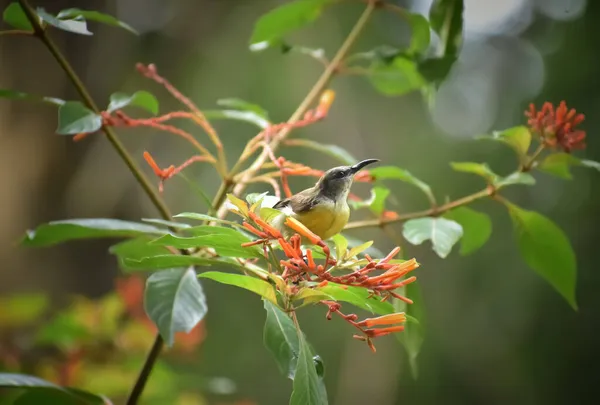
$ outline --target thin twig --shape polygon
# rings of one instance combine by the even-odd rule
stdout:
[[[0,36],[7,35],[5,36],[12,35],[34,35],[34,33],[33,31],[23,30],[7,30],[3,31],[0,31]]]

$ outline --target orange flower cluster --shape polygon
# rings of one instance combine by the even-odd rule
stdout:
[[[568,153],[575,149],[581,149],[585,148],[585,143],[586,131],[575,129],[586,117],[582,114],[577,114],[575,109],[568,109],[565,101],[562,101],[556,109],[550,102],[543,103],[541,110],[537,111],[534,104],[530,104],[529,110],[525,111],[525,116],[528,117],[528,124],[533,132],[537,133],[540,137],[542,142],[546,145],[553,148],[559,147]]]

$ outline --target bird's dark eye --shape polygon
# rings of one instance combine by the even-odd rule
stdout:
[[[336,171],[335,178],[341,178],[345,177],[348,173],[348,171],[346,170],[341,170],[337,172]]]

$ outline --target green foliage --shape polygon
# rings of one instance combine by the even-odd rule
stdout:
[[[497,181],[498,177],[489,167],[486,163],[464,162],[451,162],[450,164],[452,168],[456,171],[475,174],[485,178],[487,183],[493,184]]]
[[[130,258],[124,258],[124,265],[127,271],[152,270],[188,266],[210,266],[217,263],[223,263],[214,259],[210,259],[188,255],[172,254],[163,254],[165,255],[160,255],[145,257],[138,260]]]
[[[526,156],[530,146],[532,138],[529,128],[523,126],[519,126],[500,131],[493,132],[491,136],[485,136],[477,137],[480,139],[487,139],[504,143],[511,147],[521,159]]]
[[[57,16],[58,19],[65,20],[73,19],[78,20],[84,19],[88,21],[93,21],[105,24],[122,28],[132,33],[137,35],[139,33],[129,25],[110,15],[96,11],[88,10],[83,10],[75,8],[71,8],[60,11]]]
[[[332,157],[340,162],[345,165],[351,165],[355,164],[358,160],[342,147],[335,145],[324,144],[312,140],[304,139],[295,139],[290,142],[291,145],[305,147],[323,153]]]
[[[269,121],[265,118],[259,114],[254,111],[228,110],[207,110],[203,112],[205,117],[212,120],[219,119],[228,119],[248,122],[255,125],[263,130],[269,126]]]
[[[45,294],[35,293],[19,294],[11,294],[0,297],[0,306],[3,310],[0,313],[0,328],[10,328],[24,326],[33,323],[41,317],[45,311],[48,305],[48,298]]]
[[[299,351],[299,345],[298,334],[291,318],[278,307],[268,300],[264,300],[264,307],[267,314],[264,329],[263,339],[265,345],[275,358],[281,373],[293,380],[296,368]]]
[[[560,228],[549,219],[536,212],[525,210],[511,203],[507,203],[520,253],[527,264],[553,286],[566,300],[572,308],[577,309],[575,294],[576,284],[576,260],[574,252],[568,239]]]
[[[123,93],[113,93],[110,97],[110,102],[107,108],[107,112],[112,112],[123,108],[127,106],[136,106],[144,109],[155,115],[157,115],[159,111],[159,104],[157,99],[150,93],[146,91],[138,91],[130,95]]]
[[[464,0],[434,0],[430,12],[430,20],[431,28],[439,35],[441,42],[441,49],[440,56],[456,56],[458,53],[462,44],[463,36],[463,24]]]
[[[217,100],[217,104],[221,106],[227,107],[242,111],[246,111],[251,112],[264,119],[264,120],[268,120],[268,113],[265,109],[258,105],[238,98],[226,98]]]
[[[407,319],[418,319],[418,322],[408,322],[405,326],[404,332],[395,335],[404,348],[408,357],[411,372],[414,379],[417,379],[419,371],[417,359],[421,349],[425,333],[423,300],[422,296],[421,289],[418,283],[411,283],[399,289],[399,293],[412,299],[414,303],[408,304],[401,300],[395,300],[393,306],[394,312],[403,312],[407,315]]]
[[[198,277],[210,279],[217,282],[242,288],[255,293],[270,301],[273,305],[278,305],[275,291],[272,285],[267,282],[260,279],[243,275],[219,272],[206,272],[198,275]]]
[[[397,96],[406,94],[412,91],[417,90],[424,86],[426,82],[421,75],[418,70],[417,64],[413,61],[407,58],[398,56],[388,63],[380,61],[374,61],[370,68],[369,78],[374,87],[382,94],[390,96]]]
[[[169,269],[154,273],[147,279],[144,300],[144,308],[149,317],[156,325],[161,335],[168,346],[172,346],[174,342],[174,336],[176,332],[183,332],[188,333],[205,317],[207,310],[206,299],[201,285],[193,268],[191,267]]]
[[[411,30],[411,41],[409,47],[406,52],[409,54],[422,54],[428,49],[430,42],[430,25],[428,20],[423,15],[409,12],[402,8],[398,8],[398,12],[407,20]]]
[[[3,98],[19,100],[44,102],[48,104],[59,106],[64,105],[65,101],[57,98],[49,97],[34,95],[18,91],[6,89],[0,89],[0,98]]]
[[[182,218],[198,220],[203,221],[210,221],[235,226],[240,226],[237,223],[227,220],[220,219],[209,215],[199,213],[185,212],[176,215],[172,218]]]
[[[463,235],[460,241],[461,244],[460,255],[468,255],[474,252],[483,246],[487,241],[491,235],[492,231],[492,222],[488,215],[474,210],[467,207],[459,207],[450,211],[443,216],[446,218],[455,221],[463,228]]]
[[[22,243],[27,246],[48,246],[68,241],[79,239],[104,238],[129,237],[146,234],[152,234],[159,235],[167,232],[150,225],[114,219],[109,219],[97,218],[95,219],[77,219],[54,221],[41,225],[37,229],[28,231]]]
[[[299,352],[293,385],[293,391],[290,400],[290,405],[328,405],[327,396],[323,382],[322,377],[317,374],[317,367],[312,350],[305,338],[301,330],[297,329]]]
[[[463,235],[463,230],[460,224],[451,220],[442,218],[427,217],[409,220],[405,223],[403,229],[403,235],[406,240],[414,245],[418,245],[422,243],[426,240],[430,240],[434,251],[442,258],[447,257],[453,246]]]
[[[568,180],[572,179],[570,168],[573,166],[581,166],[600,170],[600,163],[590,160],[580,159],[568,153],[554,153],[547,156],[536,168],[543,172]]]
[[[388,179],[393,180],[399,180],[413,185],[419,188],[424,193],[425,193],[430,200],[434,199],[430,186],[425,183],[414,176],[408,171],[395,166],[379,166],[369,171],[370,175],[374,177],[375,180],[384,180]]]
[[[535,185],[535,178],[528,173],[524,173],[519,171],[517,171],[505,177],[498,179],[495,184],[496,188],[500,189],[506,186],[513,185]]]
[[[250,41],[250,50],[261,50],[273,45],[280,44],[283,37],[290,32],[298,29],[304,27],[318,18],[327,4],[332,2],[332,0],[295,0],[284,4],[263,15],[255,24],[253,32]]]
[[[372,188],[370,198],[366,200],[362,201],[349,201],[350,206],[356,209],[367,207],[375,214],[379,216],[384,212],[385,208],[385,203],[387,198],[391,192],[388,188],[377,186]]]
[[[87,28],[87,24],[85,20],[81,19],[62,19],[52,15],[48,13],[42,8],[38,8],[36,11],[38,15],[44,22],[61,30],[83,35],[94,35]]]
[[[80,133],[91,133],[99,130],[102,126],[102,117],[84,106],[82,103],[73,101],[68,101],[60,106],[58,120],[59,123],[56,132],[61,135],[74,135]]]
[[[368,311],[372,313],[383,315],[386,314],[393,313],[393,306],[388,302],[381,302],[380,298],[374,296],[369,298],[369,292],[364,288],[348,286],[348,287],[342,287],[330,281],[326,286],[319,287],[318,290],[330,296],[337,301],[347,302],[357,307]]]
[[[29,31],[33,31],[33,27],[27,17],[23,9],[21,8],[20,4],[16,2],[11,2],[5,9],[3,13],[3,21],[9,25],[17,29],[25,30]]]

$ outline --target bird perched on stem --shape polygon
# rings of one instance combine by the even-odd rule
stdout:
[[[340,232],[348,222],[350,211],[347,199],[355,174],[367,165],[380,161],[377,159],[366,159],[352,166],[341,166],[330,169],[321,177],[313,187],[304,190],[288,198],[281,200],[272,207],[281,211],[284,215],[280,215],[273,219],[272,225],[280,230],[287,239],[295,233],[284,224],[286,216],[290,216],[296,219],[322,239],[325,240]]]

